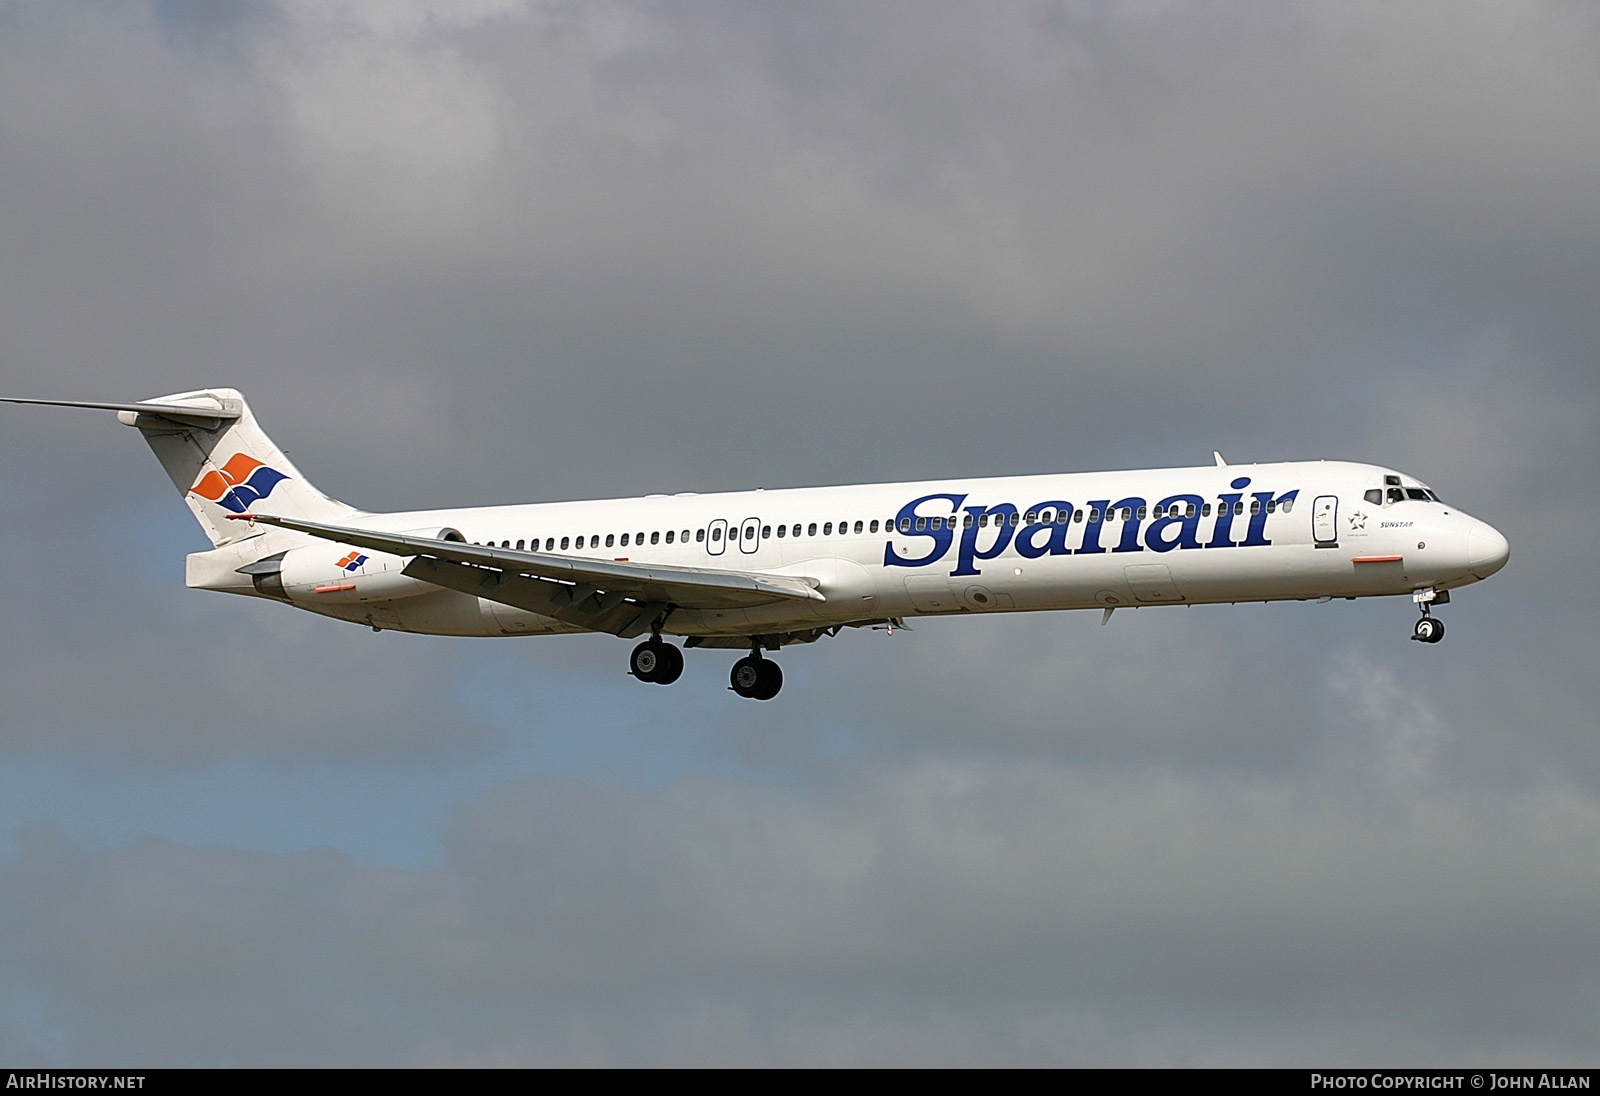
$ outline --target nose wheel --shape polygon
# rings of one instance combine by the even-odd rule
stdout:
[[[730,674],[730,688],[740,697],[759,700],[769,700],[776,696],[782,687],[783,675],[778,665],[765,659],[757,651],[735,662]]]
[[[629,672],[640,681],[662,685],[672,684],[681,676],[684,666],[682,649],[653,637],[652,639],[636,646],[631,655]]]
[[[1434,617],[1425,615],[1417,621],[1411,638],[1416,641],[1432,644],[1440,642],[1444,636],[1444,625],[1442,621]]]

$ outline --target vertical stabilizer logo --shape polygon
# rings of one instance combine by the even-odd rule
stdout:
[[[288,477],[246,454],[240,453],[230,458],[221,469],[209,471],[192,486],[190,491],[235,513],[245,513],[256,501],[269,495],[276,486]]]

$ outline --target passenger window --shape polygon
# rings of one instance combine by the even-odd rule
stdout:
[[[652,531],[650,535],[650,542],[652,545],[656,545],[660,543],[660,535],[659,531]]]
[[[854,525],[854,532],[860,535],[863,531],[863,521],[857,520]]]
[[[1233,508],[1235,516],[1242,516],[1244,512],[1244,504],[1242,501],[1235,502]]]
[[[695,531],[695,539],[697,543],[703,543],[705,539],[705,529],[700,529]]]
[[[1082,523],[1084,516],[1084,511],[1081,509],[1075,509],[1072,516],[1072,520],[1076,523]]]
[[[1286,513],[1291,512],[1295,501],[1292,497],[1288,499],[1284,500],[1280,508],[1282,512]]]
[[[1026,515],[1026,523],[1031,525],[1036,523],[1038,519],[1038,513],[1033,511],[1028,511]]]
[[[615,547],[615,534],[607,534],[605,540],[606,547]]]
[[[809,523],[807,530],[807,536],[813,536],[817,535],[818,527],[816,523]]]
[[[1093,523],[1098,523],[1102,520],[1101,513],[1097,508],[1091,508],[1089,512],[1089,520]]]
[[[1260,514],[1261,510],[1261,501],[1257,499],[1250,504],[1250,511],[1252,515]]]
[[[560,545],[561,550],[567,550],[569,547],[569,538],[565,536],[561,538]]]
[[[674,530],[668,530],[665,534],[665,543],[670,544],[674,543]]]
[[[899,528],[902,533],[909,532],[911,529],[911,518],[902,518],[899,522]]]
[[[870,523],[870,532],[876,534],[879,530],[879,522],[877,519],[873,519]]]
[[[769,539],[771,536],[771,526],[763,526],[761,530],[761,539]]]
[[[781,525],[777,527],[777,536],[781,539],[785,538],[787,529],[786,525]]]
[[[1146,519],[1147,509],[1144,505],[1138,508],[1138,519],[1142,521]]]
[[[1269,499],[1266,504],[1266,510],[1269,515],[1276,511],[1275,500]]]

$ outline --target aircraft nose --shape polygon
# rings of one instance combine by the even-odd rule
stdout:
[[[1496,529],[1484,522],[1476,522],[1468,532],[1468,570],[1480,579],[1489,577],[1505,565],[1509,556],[1509,544],[1505,537]]]

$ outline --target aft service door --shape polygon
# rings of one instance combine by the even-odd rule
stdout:
[[[1337,547],[1337,496],[1325,495],[1316,497],[1313,508],[1313,534],[1316,547]]]
[[[739,546],[742,553],[753,554],[757,549],[759,543],[760,523],[758,518],[751,517],[744,520],[740,533]]]

